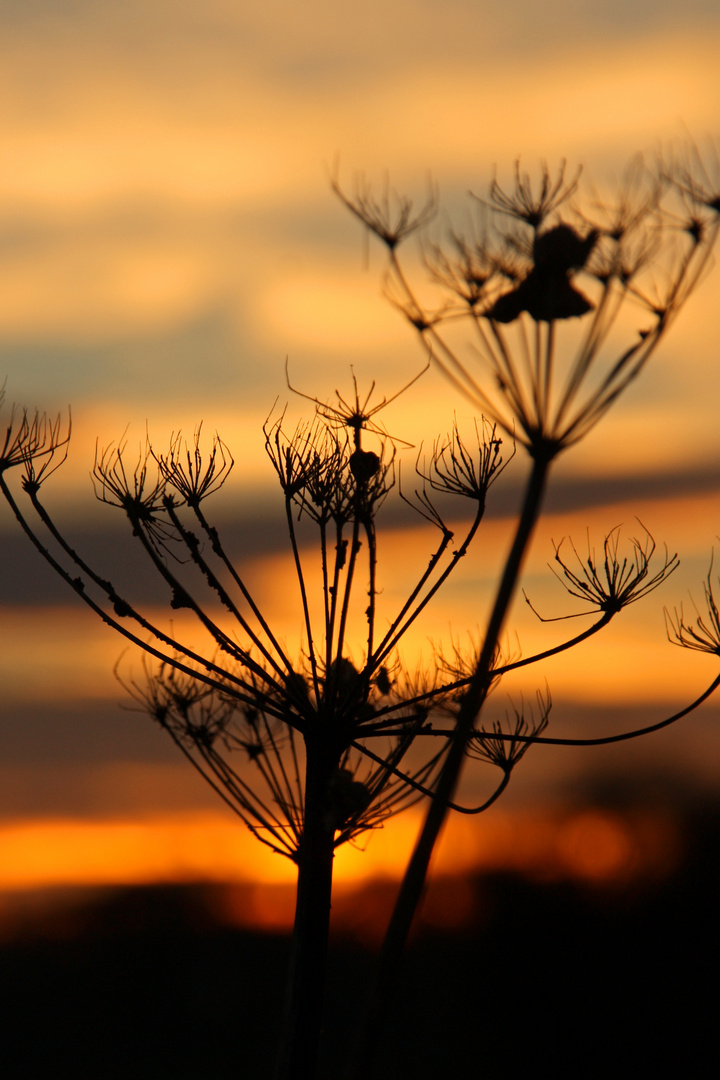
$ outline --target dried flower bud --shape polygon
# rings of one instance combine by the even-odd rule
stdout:
[[[374,451],[366,451],[358,448],[351,455],[349,461],[351,471],[356,481],[360,484],[365,484],[378,472],[380,465],[380,458]]]

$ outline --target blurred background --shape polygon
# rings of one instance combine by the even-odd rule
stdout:
[[[508,180],[516,159],[530,171],[580,165],[597,192],[640,150],[650,160],[691,138],[719,183],[720,12],[711,0],[611,1],[592,9],[565,1],[369,0],[361,8],[311,0],[238,4],[230,0],[0,0],[0,368],[8,400],[53,414],[72,406],[73,436],[67,463],[48,486],[45,498],[77,547],[109,572],[126,572],[130,544],[119,514],[95,501],[90,476],[96,439],[165,447],[172,432],[219,431],[237,462],[216,508],[275,628],[288,641],[299,640],[300,610],[286,601],[292,582],[262,425],[275,405],[307,416],[308,403],[292,398],[285,380],[286,357],[293,385],[325,401],[377,380],[379,396],[392,395],[426,362],[404,319],[382,297],[383,256],[329,190],[334,170],[350,190],[357,170],[423,203],[430,182],[438,186],[442,208],[432,235],[469,221],[469,190],[482,194],[495,173]],[[157,929],[173,910],[182,932],[286,932],[292,921],[292,866],[264,851],[192,773],[146,716],[131,711],[112,673],[123,644],[69,596],[28,546],[8,512],[0,516],[0,939],[33,972],[26,950]],[[631,607],[601,639],[526,675],[507,689],[532,699],[536,690],[550,687],[554,734],[608,733],[663,718],[700,694],[717,674],[717,659],[670,647],[661,609],[700,602],[718,527],[718,278],[704,280],[648,369],[580,448],[560,460],[523,584],[543,613],[564,614],[570,609],[547,567],[553,543],[571,536],[581,554],[622,525],[622,536],[645,535],[681,554],[681,569],[643,604]],[[451,821],[438,857],[438,879],[455,882],[429,894],[424,925],[434,934],[467,935],[492,925],[488,910],[507,910],[501,888],[573,891],[583,904],[630,903],[675,887],[702,849],[707,875],[719,763],[718,704],[645,741],[597,751],[543,748],[527,754],[506,797],[482,821]],[[519,454],[494,493],[476,552],[407,645],[410,664],[432,657],[430,643],[477,633],[501,562],[526,465]],[[411,848],[419,818],[410,813],[337,858],[337,932],[369,944],[378,941],[398,868]],[[472,424],[473,409],[432,369],[382,414],[389,431],[415,448],[403,453],[412,470],[419,446],[443,435],[453,423]],[[390,507],[380,551],[383,597],[390,609],[426,564],[431,549],[426,529]],[[527,653],[562,639],[571,624],[539,624],[520,597],[508,628],[508,649]],[[485,790],[483,773],[467,777],[466,795]],[[504,903],[482,907],[494,880]],[[496,694],[498,715],[508,706],[504,687]]]

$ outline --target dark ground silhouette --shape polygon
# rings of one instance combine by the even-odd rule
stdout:
[[[398,994],[379,1080],[423,1080],[427,1078],[599,1077],[705,1076],[716,1056],[720,894],[720,811],[695,812],[685,823],[685,857],[677,873],[666,881],[599,890],[567,883],[541,885],[504,873],[472,879],[478,917],[461,932],[442,933],[421,928],[415,935]],[[207,888],[120,889],[101,896],[78,917],[62,918],[6,941],[1,950],[0,1008],[4,1073],[17,1079],[70,1075],[101,1080],[224,1080],[231,1077],[264,1080],[272,1075],[273,1044],[282,1002],[282,979],[290,942],[284,937],[229,929],[214,921]],[[322,1080],[340,1080],[340,1064],[351,1047],[373,957],[369,946],[337,935],[333,948]],[[452,884],[439,882],[443,902],[452,904]]]

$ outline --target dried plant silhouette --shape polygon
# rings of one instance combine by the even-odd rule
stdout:
[[[140,710],[149,714],[259,841],[298,865],[297,904],[278,1076],[289,1079],[315,1076],[323,1010],[334,852],[422,798],[430,807],[389,928],[363,1046],[353,1055],[352,1075],[371,1076],[373,1046],[389,1003],[405,941],[422,892],[434,844],[448,811],[477,815],[495,802],[532,744],[595,744],[633,738],[677,721],[714,691],[720,676],[687,708],[644,729],[598,739],[559,739],[546,734],[551,708],[550,692],[539,692],[534,708],[513,704],[503,722],[480,720],[488,694],[503,675],[572,647],[602,630],[617,614],[661,585],[678,565],[677,556],[659,552],[647,532],[623,545],[617,529],[581,556],[571,543],[556,547],[554,573],[583,611],[559,617],[592,616],[590,626],[538,655],[503,659],[499,645],[553,462],[592,428],[644,366],[705,271],[718,228],[719,199],[694,149],[654,172],[634,161],[614,203],[581,203],[580,173],[543,168],[535,184],[518,166],[509,190],[493,179],[486,198],[474,197],[478,224],[469,236],[452,231],[447,245],[424,239],[420,265],[440,294],[434,307],[423,304],[398,253],[409,238],[432,223],[437,208],[435,191],[417,213],[405,197],[377,197],[363,180],[346,196],[336,175],[332,186],[349,210],[385,245],[389,260],[386,290],[438,365],[479,410],[471,435],[456,428],[435,443],[428,461],[419,458],[413,493],[396,484],[396,460],[405,444],[381,425],[380,416],[416,379],[384,398],[371,386],[327,402],[287,385],[308,404],[312,418],[293,427],[282,413],[266,419],[262,437],[283,501],[302,647],[291,654],[205,508],[228,481],[235,461],[222,438],[172,436],[165,453],[148,440],[135,457],[124,442],[97,450],[92,473],[96,497],[127,519],[128,541],[151,566],[166,590],[166,619],[91,566],[59,529],[41,494],[45,483],[66,459],[71,422],[13,409],[0,456],[0,489],[29,540],[84,604],[143,654],[142,675],[121,665],[118,676]],[[486,502],[517,443],[529,457],[530,471],[516,530],[479,645],[438,647],[429,668],[406,668],[399,647],[470,550],[481,526]],[[435,529],[435,548],[407,552],[418,565],[403,602],[391,610],[378,588],[384,502],[402,497]],[[717,608],[707,579],[708,616],[689,624],[681,611],[666,617],[673,642],[720,655]],[[485,797],[476,805],[462,805],[455,796],[461,769],[479,763],[494,769]],[[461,361],[465,333],[470,332],[478,364]],[[449,529],[460,505],[465,507],[463,532]]]
[[[412,233],[425,227],[435,207],[427,203],[414,218],[410,199],[388,193],[378,202],[363,176],[347,194],[335,169],[331,185],[343,204],[386,248],[385,294],[418,336],[423,349],[483,416],[519,443],[530,459],[530,471],[513,542],[491,608],[480,653],[455,716],[451,747],[444,757],[434,796],[401,887],[382,953],[377,988],[353,1076],[368,1076],[374,1042],[388,1014],[402,951],[423,890],[431,858],[493,681],[498,645],[541,506],[552,463],[587,434],[641,372],[706,271],[719,226],[718,190],[693,145],[650,170],[639,155],[631,162],[615,194],[605,200],[581,198],[581,169],[569,175],[565,161],[555,172],[543,165],[535,182],[516,162],[513,183],[505,188],[495,176],[485,197],[470,193],[475,209],[474,225],[467,234],[451,229],[445,243],[422,239],[420,265],[409,271],[398,250]],[[674,556],[648,578],[654,541],[635,541],[635,559],[620,562],[613,535],[604,542],[604,568],[591,557],[574,571],[556,554],[568,591],[609,617],[660,583],[674,567]],[[692,647],[712,639],[713,616],[693,633],[679,614],[669,621],[673,641]],[[688,708],[645,731],[672,723],[713,693],[717,680]],[[535,732],[533,742],[555,741]],[[464,360],[471,349],[478,363]],[[426,302],[428,282],[435,288]],[[636,737],[638,730],[615,738]],[[712,591],[706,590],[712,613]]]

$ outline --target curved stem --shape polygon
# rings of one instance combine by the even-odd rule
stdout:
[[[385,758],[377,755],[362,743],[355,741],[350,745],[382,767],[387,773],[392,774],[421,795],[429,798],[433,798],[433,791],[409,775],[403,772]],[[448,808],[459,813],[471,816],[475,816],[487,809],[500,795],[505,789],[509,781],[510,770],[505,770],[502,781],[490,797],[481,804],[475,807],[465,807],[453,802],[448,802]],[[517,738],[517,736],[509,736],[509,738]],[[488,733],[495,737],[495,733]]]
[[[363,726],[363,737],[374,735],[402,735],[402,729],[397,731],[391,726],[403,722],[393,714],[400,708],[404,710],[413,706],[430,702],[470,684],[471,677],[431,689],[399,703],[383,707],[375,712],[373,721]],[[607,626],[617,612],[613,611],[605,611],[599,620],[578,635],[546,650],[492,669],[491,675],[493,680],[511,671],[540,662],[570,649],[583,642]],[[432,729],[424,727],[416,733],[422,735],[433,733]]]
[[[466,734],[466,738],[491,738],[503,741],[510,741],[528,744],[563,746],[591,746],[608,745],[630,740],[656,732],[670,726],[695,710],[707,700],[720,685],[719,674],[706,689],[691,703],[669,717],[646,726],[613,735],[584,738],[543,736],[543,735],[505,734],[501,732],[474,729]],[[457,737],[457,728],[432,728],[426,726],[417,732],[416,737],[435,737],[449,739]],[[381,731],[387,737],[397,736],[403,733],[391,729]],[[448,804],[451,809],[460,809],[452,804]]]
[[[650,725],[611,736],[581,739],[538,736],[529,736],[526,741],[541,744],[571,746],[590,746],[607,745],[632,739],[658,731],[673,724],[696,709],[708,699],[720,685],[720,675],[718,675],[704,692],[690,704],[669,717]]]

